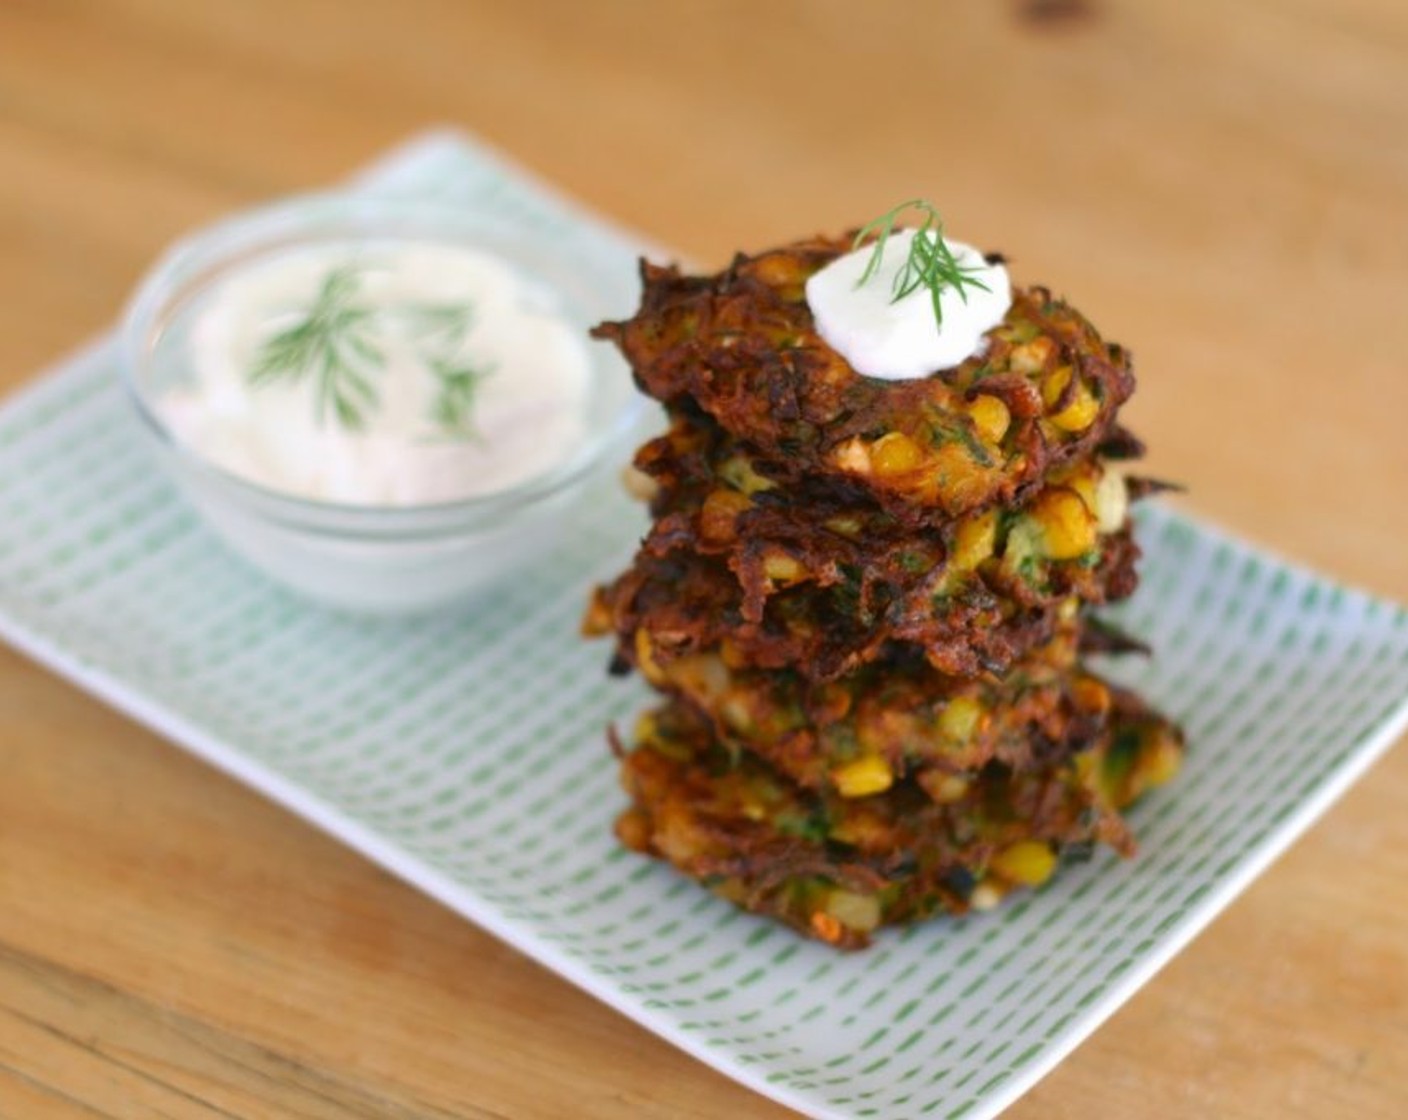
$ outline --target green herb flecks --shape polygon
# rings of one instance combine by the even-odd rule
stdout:
[[[430,360],[429,367],[439,383],[439,391],[431,408],[431,418],[448,434],[454,437],[477,440],[483,437],[474,424],[473,416],[480,384],[494,371],[491,366],[478,367],[467,363],[435,358]]]
[[[252,387],[279,380],[299,381],[312,376],[316,381],[315,395],[318,422],[324,424],[330,411],[348,431],[364,430],[367,414],[380,400],[371,379],[385,358],[373,342],[372,310],[354,302],[360,284],[353,268],[343,268],[329,272],[305,318],[266,339],[248,376]]]
[[[492,365],[468,361],[458,356],[474,322],[473,308],[467,304],[414,304],[394,309],[408,334],[421,340],[421,352],[428,369],[438,382],[438,392],[431,406],[430,418],[448,437],[475,440],[483,438],[472,420],[481,383],[494,371]]]
[[[935,565],[933,559],[921,552],[905,550],[898,553],[897,560],[898,566],[905,572],[909,574],[919,574],[931,570]]]
[[[861,228],[853,242],[853,249],[858,249],[870,238],[874,238],[873,252],[856,286],[860,287],[873,278],[881,267],[888,238],[894,233],[904,212],[913,208],[923,215],[923,223],[915,229],[906,260],[894,279],[891,302],[897,302],[923,287],[929,291],[936,325],[941,327],[943,320],[941,296],[945,289],[952,289],[967,303],[967,287],[990,291],[989,287],[973,274],[982,271],[980,267],[961,263],[944,238],[942,218],[932,204],[922,199],[911,199],[904,202]]]
[[[930,444],[937,447],[952,443],[960,444],[979,465],[985,468],[993,466],[994,460],[990,451],[983,443],[971,426],[971,422],[957,420],[946,423],[931,419],[929,431]]]
[[[462,346],[473,323],[473,308],[467,304],[412,304],[391,309],[391,313],[400,318],[406,326],[407,333],[412,334],[443,351],[454,351]]]
[[[413,348],[416,357],[438,384],[428,417],[450,438],[482,439],[473,419],[482,381],[492,372],[492,366],[466,358],[462,352],[474,323],[474,309],[469,303],[409,303],[376,308],[360,300],[361,278],[355,265],[332,270],[324,280],[310,308],[296,323],[270,336],[262,345],[247,378],[252,387],[280,380],[298,381],[315,377],[316,418],[323,425],[330,414],[346,431],[361,432],[382,401],[374,380],[386,370],[386,355],[376,342],[385,340],[388,327]]]
[[[795,811],[779,813],[775,822],[777,830],[784,835],[799,838],[812,843],[824,843],[830,836],[830,823],[824,809],[817,809],[805,814]]]

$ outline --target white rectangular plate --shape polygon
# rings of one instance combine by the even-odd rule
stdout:
[[[640,689],[605,677],[606,648],[576,638],[587,587],[622,565],[639,532],[639,516],[604,483],[573,524],[566,544],[481,608],[461,617],[397,623],[361,621],[305,605],[233,559],[195,520],[147,459],[118,386],[113,347],[103,342],[50,374],[0,410],[0,631],[20,648],[328,831],[689,1052],[776,1099],[818,1117],[990,1117],[1032,1084],[1129,996],[1307,826],[1401,731],[1408,713],[1408,618],[1403,610],[1303,574],[1171,512],[1149,509],[1143,519],[1144,585],[1117,620],[1154,644],[1155,658],[1122,660],[1116,673],[1185,723],[1192,747],[1184,775],[1133,813],[1143,850],[1133,862],[1104,856],[1064,870],[1052,884],[985,917],[936,921],[882,936],[870,952],[843,956],[737,911],[659,865],[618,849],[609,826],[622,801],[602,729],[641,706]],[[638,246],[463,137],[435,136],[394,153],[359,186],[493,212],[558,244],[565,238],[630,270]]]

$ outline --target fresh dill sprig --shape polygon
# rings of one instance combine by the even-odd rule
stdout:
[[[372,377],[385,369],[385,353],[374,343],[378,328],[393,320],[439,386],[429,417],[452,438],[482,439],[472,420],[480,384],[493,368],[468,361],[460,355],[474,321],[473,307],[467,303],[434,304],[414,303],[378,308],[359,303],[360,278],[356,266],[343,266],[328,273],[307,313],[291,326],[269,337],[263,344],[247,377],[252,387],[282,379],[298,381],[311,376],[316,378],[316,416],[321,425],[330,412],[345,429],[356,433],[365,430],[369,413],[381,404]]]
[[[355,432],[365,428],[367,411],[375,407],[380,399],[369,375],[384,361],[382,353],[371,340],[372,310],[354,302],[360,284],[354,268],[336,268],[325,278],[311,308],[303,319],[266,339],[248,376],[252,386],[283,379],[297,381],[310,376],[316,378],[317,421],[322,424],[330,410],[344,427]]]
[[[469,362],[458,356],[473,323],[473,308],[468,304],[412,304],[393,309],[405,324],[407,332],[420,340],[422,356],[429,370],[439,383],[437,395],[431,407],[430,417],[450,438],[483,439],[472,421],[480,384],[493,371],[493,367]]]
[[[951,288],[967,303],[966,286],[990,291],[987,285],[973,274],[982,270],[978,267],[961,263],[943,237],[943,221],[933,205],[926,200],[912,199],[904,202],[862,227],[855,237],[852,248],[858,250],[868,238],[875,237],[873,253],[856,285],[860,287],[874,277],[881,267],[885,246],[904,212],[913,208],[923,214],[923,224],[915,229],[906,261],[894,280],[891,302],[897,302],[923,287],[928,289],[936,323],[941,328],[943,320],[941,296],[944,289]]]
[[[479,367],[468,363],[433,357],[427,365],[439,382],[439,391],[431,410],[431,418],[452,437],[480,440],[482,435],[473,424],[473,413],[480,385],[494,371],[492,366]]]
[[[473,309],[468,303],[436,304],[422,304],[418,303],[392,308],[391,312],[403,320],[407,333],[416,336],[424,343],[432,343],[439,352],[452,352],[462,345],[473,323]]]

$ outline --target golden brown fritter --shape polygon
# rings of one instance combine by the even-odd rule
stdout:
[[[743,618],[756,622],[773,592],[806,583],[824,587],[855,581],[860,603],[903,601],[912,605],[964,593],[966,586],[980,584],[988,591],[1023,608],[1047,606],[1075,594],[1090,602],[1116,601],[1133,591],[1132,566],[1101,562],[1103,555],[1127,549],[1127,493],[1122,474],[1095,459],[1079,460],[1051,473],[1044,486],[1018,507],[980,511],[922,531],[907,528],[864,498],[818,492],[803,494],[773,482],[730,440],[711,447],[708,430],[678,421],[668,433],[644,445],[636,461],[658,484],[650,507],[655,520],[642,550],[662,556],[681,550],[725,558],[744,591]],[[1117,569],[1122,577],[1115,586],[1106,581]]]
[[[781,483],[820,478],[861,488],[896,517],[912,525],[1022,499],[1051,469],[1094,451],[1113,430],[1116,412],[1134,389],[1128,353],[1104,340],[1078,312],[1043,288],[1016,289],[1005,322],[990,332],[985,351],[958,366],[923,379],[890,382],[861,376],[817,335],[805,297],[805,279],[851,247],[849,237],[806,241],[735,261],[718,275],[697,277],[642,262],[643,301],[634,318],[598,326],[595,335],[618,343],[643,391],[678,412],[699,410],[749,447]]]
[[[1079,611],[1080,602],[1122,597],[1134,588],[1137,551],[1128,528],[1104,538],[1091,566],[1060,570],[1080,577],[1079,584],[1057,583],[1039,596],[1030,593],[1019,598],[989,585],[981,570],[965,572],[960,579],[898,587],[882,581],[880,568],[840,569],[838,578],[800,580],[786,585],[764,573],[766,594],[753,601],[725,560],[682,548],[661,552],[643,548],[629,569],[610,585],[597,591],[583,626],[587,635],[617,634],[619,663],[638,667],[652,680],[651,665],[718,648],[732,667],[793,670],[813,680],[831,680],[875,661],[918,654],[943,674],[969,678],[1003,672],[1053,635]]]
[[[831,790],[846,798],[870,796],[910,778],[936,801],[950,799],[957,783],[994,760],[1016,770],[1047,764],[1079,748],[1106,719],[1112,703],[1108,688],[1095,676],[1077,670],[1079,627],[1070,625],[1002,677],[964,681],[942,676],[921,660],[876,663],[834,681],[819,684],[791,671],[731,670],[715,650],[661,665],[657,687],[687,703],[708,721],[720,742],[738,751],[749,751],[806,790]]]
[[[860,602],[858,582],[819,587],[807,583],[771,594],[757,622],[743,617],[741,592],[735,575],[719,560],[681,551],[661,557],[642,552],[629,570],[608,587],[599,590],[587,613],[584,629],[589,636],[614,632],[618,637],[617,666],[633,666],[654,682],[652,666],[717,648],[731,666],[795,671],[815,680],[832,680],[874,661],[904,655],[904,645],[915,646],[941,673],[970,677],[1003,671],[1028,651],[1052,638],[1060,623],[1076,609],[1074,598],[1046,608],[1018,609],[979,588],[937,603],[912,605],[902,602]]]
[[[1014,888],[1039,885],[1053,873],[1059,854],[1101,842],[1129,855],[1134,843],[1119,813],[1147,789],[1171,778],[1181,762],[1182,740],[1175,728],[1128,693],[1116,691],[1109,715],[1073,755],[1043,766],[1019,771],[989,765],[941,804],[911,782],[898,783],[881,794],[855,799],[805,791],[750,755],[732,752],[694,712],[672,703],[642,718],[634,748],[622,759],[622,782],[633,802],[617,821],[617,834],[628,847],[659,857],[737,904],[844,949],[863,947],[877,927],[947,911],[989,908]]]

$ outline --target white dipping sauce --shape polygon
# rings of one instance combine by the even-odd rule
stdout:
[[[502,491],[549,471],[571,455],[584,439],[590,361],[579,330],[554,313],[554,294],[522,277],[497,257],[471,248],[408,240],[385,240],[306,247],[256,260],[216,286],[195,314],[187,342],[190,378],[156,395],[153,404],[178,441],[235,476],[298,498],[362,506],[411,506],[448,502]],[[338,337],[338,368],[363,385],[361,391],[345,377],[332,381],[350,411],[334,408],[321,361],[269,363],[271,340],[306,323],[316,306],[334,307],[343,317],[327,337]],[[346,277],[334,301],[328,295],[329,276]]]
[[[990,291],[974,286],[941,289],[942,325],[937,324],[930,290],[922,284],[897,302],[893,297],[897,275],[904,269],[916,230],[896,230],[887,240],[879,269],[862,283],[861,279],[875,252],[873,243],[842,256],[811,276],[806,285],[806,295],[819,335],[859,373],[879,379],[898,380],[922,378],[956,366],[985,349],[985,333],[1002,322],[1011,302],[1011,285],[1005,266],[987,263],[980,251],[968,245],[944,239],[960,265],[967,266],[973,279],[982,282]]]

